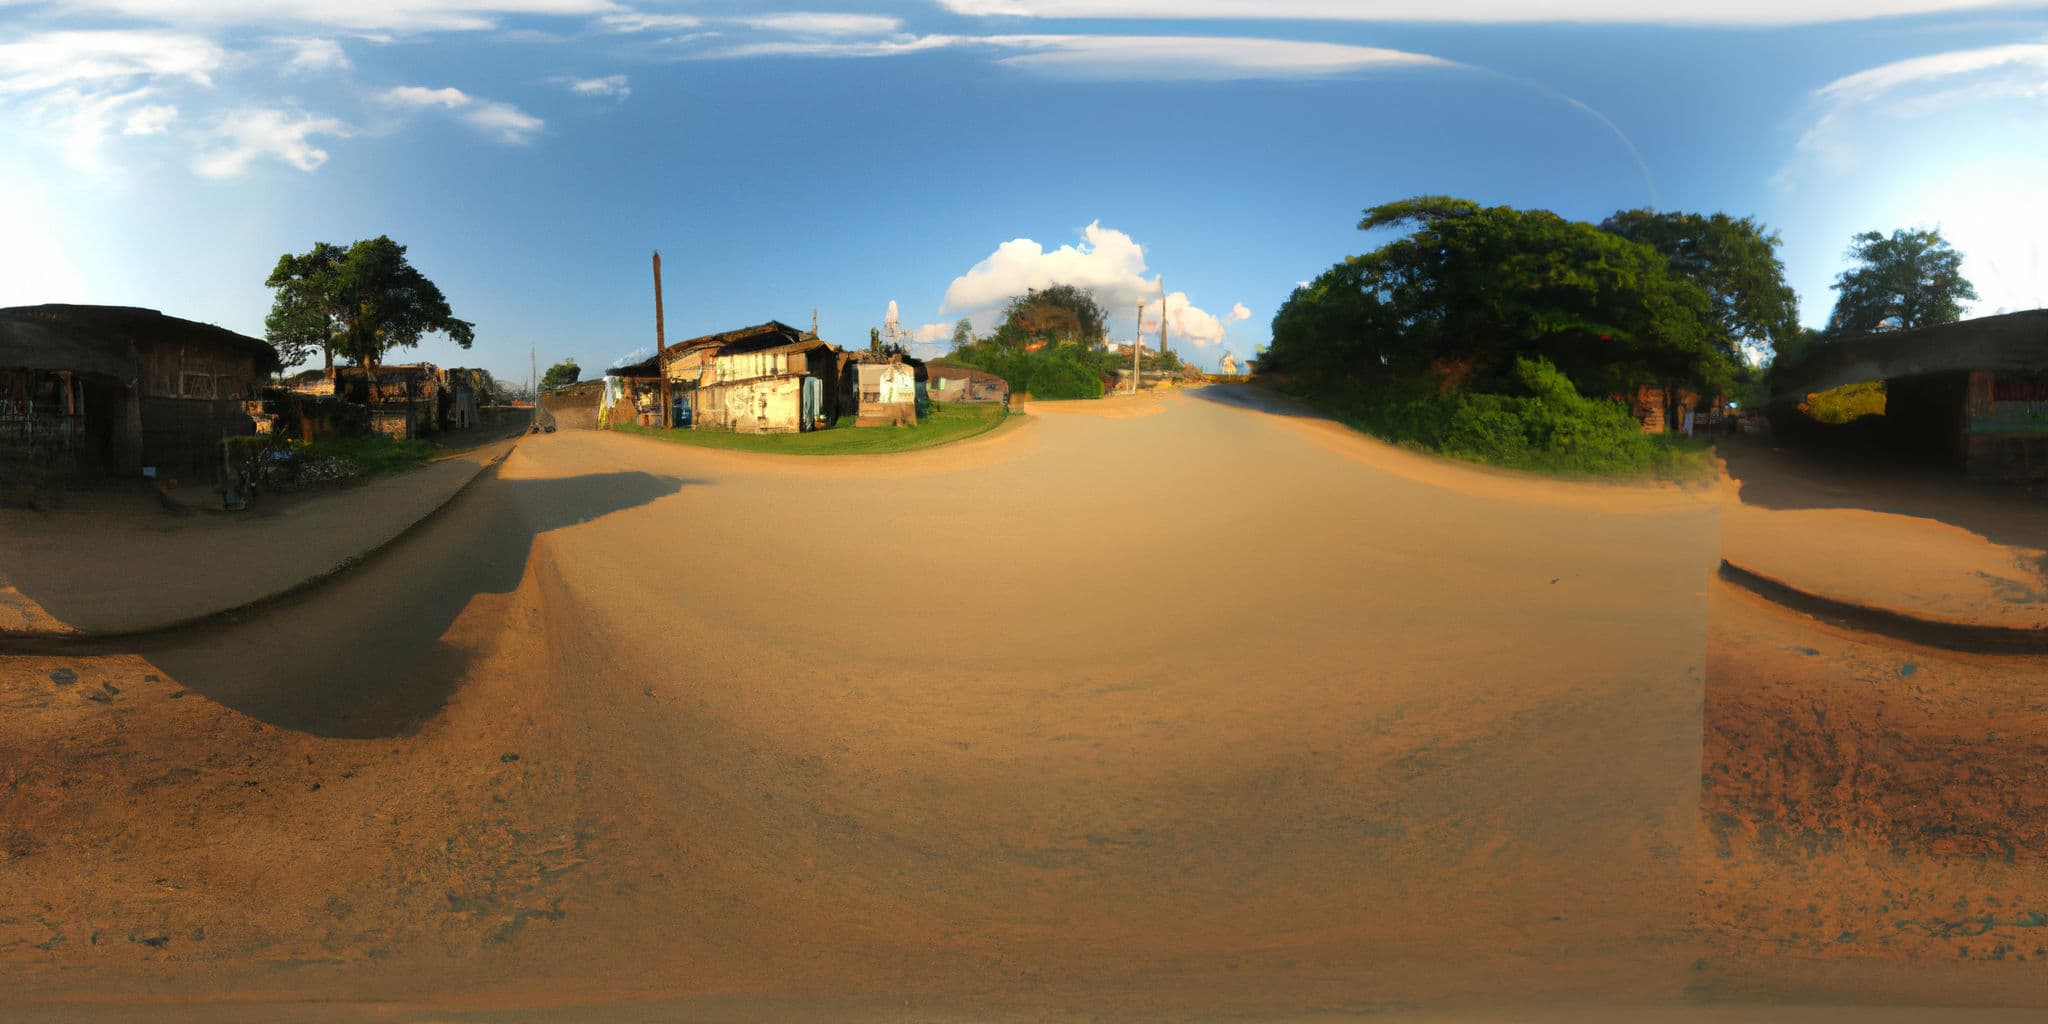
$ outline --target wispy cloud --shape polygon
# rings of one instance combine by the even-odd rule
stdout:
[[[289,38],[276,41],[290,48],[291,56],[285,61],[284,70],[293,73],[317,73],[350,69],[352,65],[341,45],[336,40],[321,38]]]
[[[582,96],[599,97],[615,97],[622,100],[629,96],[631,91],[628,76],[624,74],[615,74],[596,78],[580,79],[569,78],[560,80],[570,91]]]
[[[545,126],[542,119],[526,113],[511,104],[477,98],[453,87],[433,88],[418,86],[400,86],[381,92],[378,97],[386,104],[400,107],[423,108],[437,107],[457,112],[459,117],[468,124],[507,143],[522,144],[530,142]]]
[[[328,160],[328,152],[310,142],[314,135],[345,137],[349,131],[340,121],[299,111],[273,108],[245,108],[220,116],[211,133],[215,143],[193,160],[193,169],[206,177],[227,178],[242,175],[257,159],[270,156],[306,172],[314,171]]]
[[[598,21],[601,26],[613,32],[630,33],[694,28],[703,24],[703,19],[694,16],[673,14],[651,14],[634,11],[604,14]]]
[[[180,77],[205,86],[212,83],[211,75],[225,60],[222,49],[204,37],[182,32],[125,29],[62,31],[33,34],[0,44],[0,95],[31,93],[68,86],[103,86],[141,78]]]
[[[870,36],[894,33],[902,28],[902,20],[894,17],[860,14],[807,12],[789,12],[736,18],[732,20],[756,29],[807,36]]]
[[[1893,137],[1895,129],[1878,129],[1878,124],[1988,108],[2002,101],[2020,100],[2024,118],[2034,125],[2038,138],[2048,138],[2048,107],[2033,101],[2048,98],[2048,43],[2022,43],[1933,54],[1884,64],[1837,79],[1814,91],[1814,117],[1798,139],[1794,160],[1777,176],[1781,187],[1802,169],[1811,166],[1840,172],[1854,166],[1869,136]]]
[[[141,107],[131,112],[124,122],[123,134],[132,136],[162,134],[168,130],[168,126],[178,117],[178,109],[175,105],[161,104],[154,104]]]
[[[144,22],[230,27],[311,25],[357,32],[475,31],[493,28],[507,16],[596,16],[620,10],[615,0],[295,0],[286,4],[270,0],[55,0],[43,6],[63,13],[112,14]]]
[[[1077,19],[1232,19],[1382,22],[1519,23],[1560,22],[1665,24],[1791,25],[1855,21],[1894,16],[2038,7],[2036,0],[1675,0],[1649,4],[1638,0],[1555,0],[1539,4],[1518,0],[1194,0],[938,0],[945,8],[962,15]]]
[[[1002,35],[978,36],[902,34],[885,39],[786,39],[749,43],[703,53],[702,57],[720,59],[772,56],[860,58],[889,57],[956,47],[976,47],[1009,52],[997,60],[1004,65],[1048,74],[1095,79],[1227,79],[1303,77],[1341,74],[1377,68],[1456,67],[1455,63],[1421,53],[1320,42],[1238,37],[1090,35]]]

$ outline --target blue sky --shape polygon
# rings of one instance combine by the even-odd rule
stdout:
[[[1964,0],[1675,0],[1659,5],[1597,0],[937,0],[766,5],[683,0],[0,0],[0,305],[63,301],[142,305],[260,335],[270,296],[261,282],[280,253],[389,233],[478,328],[473,352],[432,340],[416,356],[524,378],[530,348],[544,365],[567,355],[591,373],[653,346],[649,252],[662,250],[670,339],[776,319],[806,325],[814,307],[826,339],[859,346],[895,301],[905,330],[936,337],[963,315],[989,330],[1003,295],[1062,280],[1092,288],[1112,312],[1111,335],[1129,338],[1138,301],[1156,330],[1162,274],[1175,346],[1204,365],[1265,343],[1272,314],[1297,282],[1378,241],[1354,230],[1363,207],[1420,193],[1446,193],[1591,219],[1636,206],[1753,215],[1777,231],[1806,323],[1825,320],[1850,235],[1868,229],[1938,225],[1962,251],[1984,313],[2048,304],[2048,5]]]

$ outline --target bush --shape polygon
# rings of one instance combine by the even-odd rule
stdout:
[[[1421,444],[1440,453],[1484,464],[1568,474],[1628,475],[1654,472],[1666,475],[1690,475],[1704,470],[1706,444],[1646,433],[1622,403],[1581,396],[1567,376],[1543,359],[1519,359],[1511,376],[1515,393],[1402,391],[1384,385],[1344,395],[1303,395],[1353,425],[1392,442]]]

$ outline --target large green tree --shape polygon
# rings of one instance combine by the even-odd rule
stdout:
[[[1847,255],[1856,264],[1839,275],[1833,289],[1839,294],[1826,330],[1829,336],[1852,336],[1890,328],[1903,329],[1953,322],[1962,318],[1962,304],[1979,298],[1973,286],[1961,273],[1961,257],[1937,231],[1898,229],[1888,236],[1874,230],[1855,235]]]
[[[376,365],[390,349],[415,346],[426,334],[441,332],[465,349],[473,343],[473,323],[454,317],[442,290],[406,260],[406,247],[385,236],[356,242],[346,250],[328,243],[317,243],[306,253],[282,255],[265,284],[274,289],[273,308],[265,323],[269,338],[286,366],[295,365],[321,350],[329,368],[337,354],[361,365]]]
[[[1749,218],[1733,218],[1722,212],[1709,215],[1636,209],[1616,212],[1600,224],[1602,229],[1656,249],[1667,258],[1671,272],[1697,284],[1707,292],[1712,314],[1710,325],[1716,344],[1732,358],[1740,360],[1746,343],[1768,346],[1775,354],[1796,346],[1800,337],[1797,296],[1785,280],[1783,264],[1776,253],[1780,238]]]
[[[1092,294],[1084,289],[1064,283],[1041,289],[1029,289],[1026,294],[1011,298],[998,329],[998,336],[1088,345],[1100,342],[1106,335],[1106,314]],[[1007,333],[1002,329],[1007,326],[1015,329]]]
[[[565,359],[551,366],[543,375],[539,384],[540,390],[544,391],[554,388],[576,383],[581,379],[581,371],[579,365],[572,359]]]
[[[1359,223],[1360,229],[1409,228],[1410,233],[1366,254],[1348,258],[1293,294],[1275,315],[1267,368],[1356,385],[1386,384],[1408,389],[1516,390],[1518,359],[1547,359],[1589,394],[1623,392],[1643,383],[1671,380],[1710,392],[1724,391],[1738,375],[1735,362],[1708,328],[1712,307],[1703,287],[1671,272],[1668,259],[1651,247],[1545,211],[1481,206],[1466,199],[1425,196],[1370,208]]]

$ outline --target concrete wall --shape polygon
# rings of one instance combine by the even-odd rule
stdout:
[[[693,395],[693,429],[728,430],[741,433],[797,433],[802,427],[802,376],[786,376],[699,387]]]

